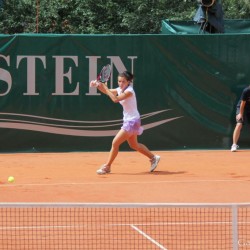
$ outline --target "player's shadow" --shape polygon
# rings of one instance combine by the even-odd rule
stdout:
[[[155,170],[154,172],[143,172],[146,174],[162,175],[180,175],[188,173],[185,171],[162,171],[158,170],[160,171]]]
[[[159,171],[155,170],[154,172],[150,172],[146,171],[148,172],[131,173],[117,173],[117,175],[180,175],[188,173],[185,171]]]

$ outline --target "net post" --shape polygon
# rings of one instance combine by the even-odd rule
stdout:
[[[232,204],[232,238],[233,246],[233,250],[238,250],[238,207],[235,203],[233,206]]]

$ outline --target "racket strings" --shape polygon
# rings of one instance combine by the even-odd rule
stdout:
[[[107,82],[109,79],[111,75],[111,67],[110,65],[106,65],[102,70],[98,78],[99,78],[98,80],[102,82]]]

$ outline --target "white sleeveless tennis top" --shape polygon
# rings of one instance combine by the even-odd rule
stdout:
[[[138,119],[140,118],[140,115],[137,108],[137,102],[135,93],[133,87],[129,85],[125,91],[123,92],[131,92],[132,94],[133,95],[129,97],[124,100],[120,101],[120,103],[123,107],[123,119],[124,121],[128,121]],[[116,88],[118,95],[122,94],[122,90],[119,86],[118,88]]]

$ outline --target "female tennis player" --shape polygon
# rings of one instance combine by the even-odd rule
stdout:
[[[142,144],[137,142],[137,136],[142,134],[143,130],[141,126],[141,122],[140,115],[137,108],[137,102],[135,93],[133,88],[130,84],[133,79],[133,74],[127,71],[123,71],[125,72],[118,74],[118,87],[115,89],[109,89],[105,83],[98,83],[97,88],[103,93],[109,96],[110,99],[115,103],[120,103],[123,108],[123,124],[120,130],[116,135],[113,140],[111,150],[108,157],[107,161],[101,168],[97,170],[97,174],[106,174],[111,172],[111,166],[117,155],[118,154],[120,145],[124,142],[127,141],[131,149],[133,149],[139,152],[148,157],[151,163],[150,172],[153,172],[156,168],[160,160],[160,156],[152,154],[146,146]],[[89,84],[92,86],[94,81]]]

